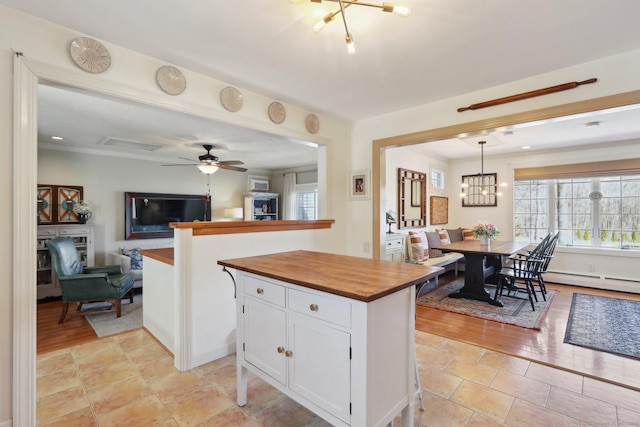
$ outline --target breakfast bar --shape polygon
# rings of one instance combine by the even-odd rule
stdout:
[[[222,266],[236,270],[237,302],[236,350],[237,354],[237,400],[240,407],[247,403],[247,371],[251,372],[332,424],[338,426],[385,426],[401,413],[404,426],[413,426],[413,408],[417,393],[415,367],[415,286],[436,275],[441,268],[301,250],[217,261]]]

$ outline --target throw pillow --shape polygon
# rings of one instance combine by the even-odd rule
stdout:
[[[414,231],[409,231],[410,247],[410,258],[412,261],[421,262],[429,258],[429,253],[428,248],[425,242],[422,237],[422,233]]]
[[[463,229],[460,228],[456,229],[450,229],[446,230],[448,234],[451,243],[458,242],[463,240],[463,235],[462,230]]]
[[[131,269],[136,270],[143,270],[143,256],[139,252],[140,248],[130,249],[125,249],[121,249],[122,254],[131,258]]]
[[[462,228],[463,241],[464,240],[473,240],[476,238],[474,238],[472,229],[464,228]]]
[[[448,233],[447,230],[443,229],[439,230],[436,230],[439,234],[441,242],[441,244],[451,244],[451,241]]]
[[[443,256],[442,250],[432,249],[432,247],[441,245],[441,241],[440,236],[438,232],[425,232],[429,248],[429,257],[436,258],[434,257],[439,257]]]

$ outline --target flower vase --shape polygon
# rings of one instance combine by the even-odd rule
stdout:
[[[483,245],[487,246],[490,244],[490,240],[488,236],[489,235],[484,234],[479,236],[480,238],[480,244]]]
[[[91,213],[86,213],[88,214],[78,214],[78,222],[81,224],[86,224],[87,222],[90,218],[91,217]]]

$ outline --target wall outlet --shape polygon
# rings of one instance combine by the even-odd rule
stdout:
[[[370,251],[370,243],[368,242],[364,242],[363,247],[363,249],[365,253],[369,253]]]

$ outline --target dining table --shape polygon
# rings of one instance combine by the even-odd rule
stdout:
[[[452,298],[463,298],[476,300],[486,302],[492,305],[502,307],[504,304],[495,297],[493,297],[485,290],[485,281],[483,264],[485,257],[494,256],[496,260],[495,267],[495,274],[497,274],[501,266],[501,261],[502,257],[508,257],[528,246],[530,243],[509,241],[499,241],[491,240],[487,243],[483,243],[479,240],[465,240],[448,244],[434,245],[431,249],[436,249],[446,252],[455,252],[462,253],[465,257],[465,269],[464,286],[459,290],[448,295]]]

